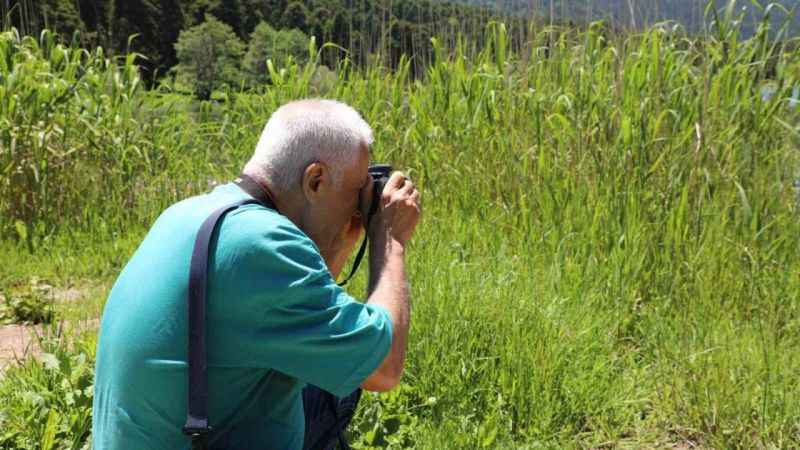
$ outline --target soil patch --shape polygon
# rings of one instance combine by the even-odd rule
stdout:
[[[34,326],[14,325],[4,325],[0,327],[0,375],[8,365],[16,361],[24,359],[30,355],[35,354],[39,351],[35,334],[36,331]]]

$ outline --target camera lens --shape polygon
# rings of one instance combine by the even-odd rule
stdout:
[[[382,192],[388,179],[392,169],[392,166],[387,164],[376,164],[369,167],[368,171],[373,180],[372,198],[370,202],[370,206],[367,213],[366,222],[367,226],[371,221],[372,217],[378,209],[379,204]]]

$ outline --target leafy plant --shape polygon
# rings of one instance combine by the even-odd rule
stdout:
[[[44,236],[54,232],[56,217],[75,215],[89,221],[92,217],[87,201],[97,194],[94,210],[101,203],[125,203],[125,199],[109,197],[109,191],[100,181],[117,177],[128,178],[145,167],[141,164],[149,158],[147,147],[130,140],[132,130],[139,128],[130,114],[141,106],[137,98],[139,84],[138,69],[134,64],[135,55],[127,56],[119,66],[110,60],[100,48],[92,52],[59,43],[58,37],[45,30],[38,39],[20,36],[16,30],[0,32],[0,236],[19,238],[31,252]]]
[[[37,277],[32,277],[28,284],[17,286],[7,290],[6,295],[0,295],[0,322],[26,324],[50,323],[55,316],[54,307],[53,287]]]
[[[91,413],[93,394],[94,339],[90,337],[66,340],[57,327],[51,325],[39,338],[39,345],[43,352],[39,357],[27,359],[20,364],[7,367],[0,383],[0,402],[4,406],[0,410],[0,447],[7,449],[65,449],[80,450],[87,445],[91,430]]]
[[[193,87],[198,99],[209,100],[213,91],[224,86],[235,87],[241,82],[240,61],[244,53],[245,45],[227,24],[221,22],[212,16],[207,15],[204,22],[181,32],[175,47],[179,63],[176,67],[178,77]]]
[[[270,78],[267,61],[271,60],[275,68],[279,69],[294,63],[301,65],[305,64],[309,59],[309,37],[298,29],[282,30],[275,30],[265,22],[260,22],[251,35],[243,65],[252,83],[261,84],[269,82]]]
[[[421,402],[418,393],[412,386],[402,385],[396,389],[381,395],[364,391],[355,420],[357,427],[351,430],[353,448],[360,449],[393,448],[406,448],[413,447],[415,440],[414,433],[418,425],[420,413],[424,413],[424,407],[435,404],[435,398],[431,397]]]

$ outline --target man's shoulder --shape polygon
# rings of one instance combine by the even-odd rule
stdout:
[[[259,204],[245,204],[227,213],[218,226],[217,256],[231,258],[240,263],[256,263],[255,268],[267,262],[301,265],[314,270],[326,268],[318,247],[310,238],[288,218],[277,211]],[[219,197],[214,199],[215,209],[227,203],[232,203],[242,198],[228,196],[220,201]]]
[[[280,237],[287,238],[292,237],[297,240],[314,245],[312,241],[290,220],[275,210],[259,204],[245,204],[229,212],[221,219],[216,228],[225,230],[224,236],[226,241],[233,237],[247,240],[262,237]],[[251,198],[232,183],[221,185],[210,192],[190,197],[175,203],[162,212],[156,222],[155,227],[161,222],[168,222],[178,226],[189,232],[192,228],[198,228],[215,210]]]
[[[276,211],[257,204],[246,204],[228,213],[220,226],[219,237],[220,245],[229,246],[242,246],[248,248],[263,246],[276,250],[280,250],[288,246],[319,253],[315,243],[289,219]]]
[[[239,278],[261,273],[267,270],[271,272],[292,272],[300,276],[300,272],[325,274],[327,267],[316,244],[288,218],[277,211],[258,204],[245,204],[227,213],[217,225],[212,245],[215,270],[221,270]],[[163,212],[148,234],[160,253],[167,247],[173,249],[173,254],[190,254],[198,230],[205,219],[218,209],[251,198],[232,183],[218,187],[209,193],[189,198],[174,204]]]

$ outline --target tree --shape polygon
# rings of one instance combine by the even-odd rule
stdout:
[[[156,77],[166,73],[176,62],[173,44],[178,36],[178,31],[183,27],[184,17],[180,0],[111,0],[110,27],[111,37],[115,50],[119,52],[130,50],[143,54],[147,57],[138,61],[145,75],[144,80],[149,83],[154,81]],[[130,37],[135,34],[138,36],[131,41]],[[130,41],[131,48],[127,47]]]
[[[237,36],[243,39],[250,34],[256,25],[262,18],[262,12],[260,6],[268,2],[264,0],[181,0],[188,25],[195,25],[204,21],[206,15],[210,15],[232,27]]]
[[[183,28],[185,19],[181,3],[176,0],[160,0],[160,24],[158,34],[159,49],[160,57],[158,61],[158,68],[161,73],[165,73],[177,63],[177,59],[174,44],[179,36],[180,30]]]
[[[267,68],[267,60],[271,59],[275,67],[282,67],[286,65],[290,57],[298,64],[304,64],[308,59],[308,49],[309,37],[301,31],[296,29],[277,31],[265,22],[261,22],[255,29],[251,36],[247,53],[244,59],[244,68],[251,81],[256,84],[269,82],[269,74]]]
[[[81,30],[83,24],[79,13],[74,2],[66,2],[62,1],[46,0],[39,3],[44,20],[44,24],[50,28],[56,28],[56,31],[65,34],[68,38],[75,31]]]
[[[85,30],[83,38],[88,42],[90,47],[99,46],[109,49],[113,49],[113,45],[109,40],[108,32],[109,28],[109,13],[112,7],[110,0],[79,0],[77,4],[83,25]]]
[[[305,5],[301,2],[291,2],[286,8],[283,14],[282,21],[288,27],[294,28],[307,29],[308,23],[310,16],[309,12]]]
[[[68,40],[72,38],[73,32],[83,30],[83,23],[75,3],[71,1],[67,2],[60,0],[2,0],[0,4],[0,21],[9,20],[11,25],[19,29],[22,33],[37,36],[45,28],[58,33]]]
[[[238,36],[242,38],[246,37],[246,34],[242,28],[242,19],[245,15],[241,4],[239,0],[219,0],[219,3],[215,7],[210,10],[211,14],[223,22],[231,26],[233,30]]]
[[[181,32],[175,47],[179,63],[176,68],[179,79],[193,86],[195,93],[199,99],[208,100],[215,89],[224,86],[234,86],[241,81],[241,74],[238,62],[244,53],[245,45],[235,34],[230,26],[219,21],[212,16],[207,15],[204,22],[187,30]]]

